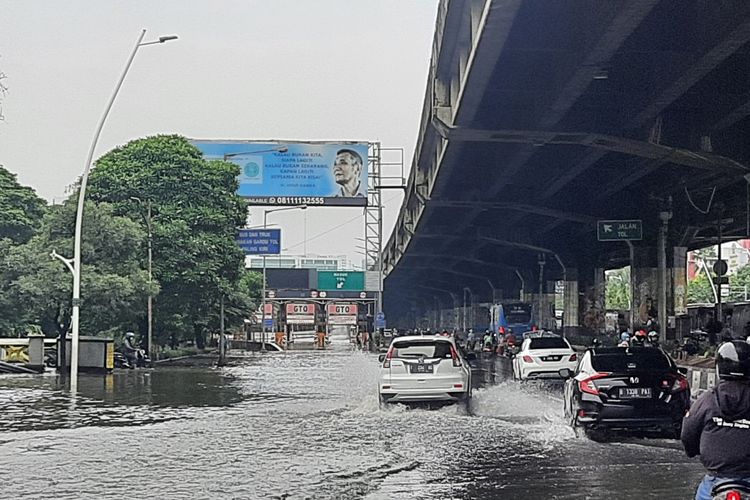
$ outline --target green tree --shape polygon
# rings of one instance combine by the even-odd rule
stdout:
[[[606,272],[605,293],[605,303],[607,309],[629,310],[630,306],[630,267]]]
[[[142,205],[134,197],[151,204],[153,235],[153,272],[161,287],[161,292],[155,303],[155,339],[158,343],[193,338],[199,348],[204,346],[206,330],[216,325],[214,320],[222,295],[227,299],[235,294],[244,269],[244,254],[236,243],[237,228],[245,223],[247,204],[236,194],[239,168],[230,162],[204,160],[200,151],[181,136],[163,135],[135,140],[106,154],[98,160],[90,176],[89,193],[92,201],[113,203],[117,213],[143,223]]]
[[[714,295],[711,284],[705,273],[700,273],[693,279],[688,282],[688,303],[692,304],[705,303],[715,303]]]
[[[141,267],[141,247],[146,235],[139,225],[128,218],[115,216],[111,205],[87,202],[82,234],[81,333],[85,335],[110,334],[136,328],[145,316],[145,306],[149,290],[147,273]],[[49,256],[53,250],[65,256],[72,256],[76,201],[73,197],[63,205],[51,207],[44,219],[40,232],[25,244],[12,246],[6,243],[0,263],[0,328],[13,333],[23,333],[33,325],[38,325],[46,335],[55,336],[67,333],[71,320],[72,276],[62,262]],[[153,284],[150,293],[158,293],[158,287]]]
[[[2,166],[0,166],[0,239],[7,238],[16,243],[23,243],[29,240],[38,228],[45,211],[46,204],[44,200],[39,197],[32,188],[20,185],[17,181],[17,177]]]

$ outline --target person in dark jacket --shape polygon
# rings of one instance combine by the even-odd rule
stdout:
[[[683,419],[681,439],[686,452],[689,457],[700,455],[700,459],[707,472],[696,493],[696,500],[711,500],[711,491],[714,486],[726,480],[741,480],[750,482],[750,343],[736,340],[721,345],[716,354],[716,367],[720,382],[715,388],[701,395]]]

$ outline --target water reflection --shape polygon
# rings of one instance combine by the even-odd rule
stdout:
[[[382,410],[378,407],[375,382],[378,368],[376,357],[359,353],[298,352],[252,356],[223,370],[166,368],[120,372],[111,377],[82,376],[77,397],[71,398],[55,376],[0,378],[0,468],[24,486],[17,498],[192,498],[387,499],[436,498],[481,499],[537,497],[566,499],[597,498],[637,499],[655,497],[666,499],[689,498],[701,466],[686,458],[674,441],[636,441],[602,444],[576,438],[563,420],[558,388],[501,380],[506,370],[502,364],[481,367],[470,416],[457,407],[428,410],[395,406]]]
[[[77,394],[72,396],[67,390],[64,379],[56,375],[36,376],[12,376],[0,378],[0,432],[6,430],[36,430],[90,426],[107,426],[140,425],[186,417],[189,412],[179,410],[200,407],[221,407],[239,402],[242,398],[230,375],[217,370],[182,368],[149,370],[126,370],[107,375],[82,374],[79,378]]]

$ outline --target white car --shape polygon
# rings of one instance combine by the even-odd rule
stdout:
[[[523,341],[520,351],[516,354],[512,362],[514,379],[519,380],[553,378],[560,379],[559,369],[567,368],[574,372],[578,361],[578,355],[565,338],[558,336],[531,336]]]
[[[394,338],[387,353],[380,355],[381,368],[379,374],[378,389],[380,403],[449,402],[458,402],[468,406],[472,394],[471,387],[471,368],[466,357],[457,346],[452,337],[430,335],[426,336],[407,336]]]

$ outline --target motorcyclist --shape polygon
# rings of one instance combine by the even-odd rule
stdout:
[[[620,343],[616,346],[619,347],[629,347],[630,345],[630,336],[627,332],[623,332],[620,337]]]
[[[711,500],[711,489],[725,480],[738,480],[750,482],[750,344],[740,339],[720,344],[716,354],[716,368],[719,384],[714,388],[703,393],[693,405],[683,419],[681,439],[686,452],[689,457],[700,455],[700,459],[707,472],[696,492],[695,500]]]
[[[645,330],[641,329],[637,330],[631,340],[631,346],[644,346],[646,341],[647,335]]]
[[[659,340],[659,336],[658,332],[654,331],[652,331],[648,333],[647,337],[649,345],[653,347],[659,347],[660,345]]]
[[[487,329],[483,338],[483,347],[485,348],[489,348],[491,351],[493,344],[493,337],[490,331],[488,330]]]
[[[138,355],[140,350],[135,340],[135,334],[132,332],[126,332],[122,349],[122,353],[126,358],[131,368],[137,367]]]

